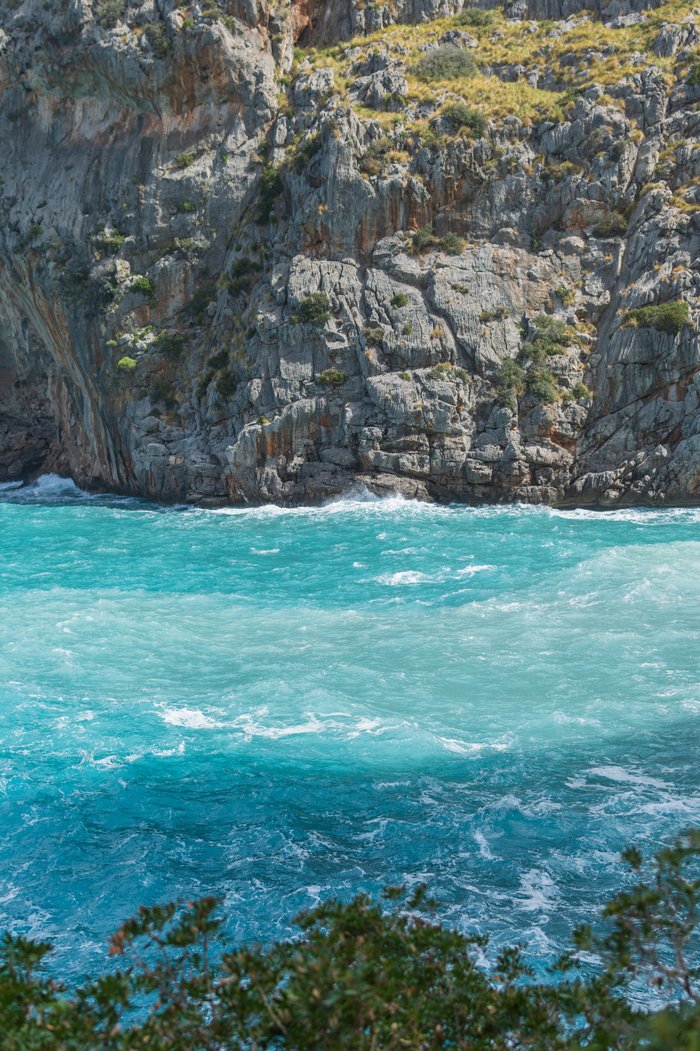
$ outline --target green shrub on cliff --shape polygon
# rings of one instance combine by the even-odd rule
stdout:
[[[98,0],[95,9],[95,18],[98,24],[105,28],[112,28],[120,21],[125,11],[126,5],[125,0]]]
[[[157,335],[153,341],[153,345],[155,349],[166,357],[172,360],[179,360],[187,347],[189,340],[185,333],[173,330],[163,330]]]
[[[452,231],[443,236],[437,236],[429,225],[420,229],[413,235],[411,251],[415,255],[421,255],[431,250],[442,251],[450,255],[459,255],[464,249],[465,241]]]
[[[495,16],[494,12],[480,8],[466,8],[459,13],[455,19],[456,24],[464,26],[469,26],[473,28],[480,28],[489,26],[493,24]]]
[[[317,378],[317,382],[321,385],[334,387],[343,385],[347,380],[346,374],[341,370],[334,368],[329,368],[321,372]]]
[[[506,358],[502,363],[499,370],[497,381],[497,393],[500,404],[512,409],[517,409],[517,399],[525,393],[525,371],[522,365],[513,358]]]
[[[238,384],[237,378],[230,368],[223,368],[219,373],[217,377],[215,386],[218,393],[226,400],[230,399],[235,394]]]
[[[324,292],[315,292],[307,295],[300,305],[297,313],[292,316],[291,321],[295,324],[308,324],[322,329],[332,316],[330,299]]]
[[[173,48],[165,26],[161,21],[148,24],[145,30],[145,34],[152,49],[155,56],[159,58],[165,58],[171,55]]]
[[[143,275],[135,275],[131,280],[128,286],[128,291],[133,292],[139,292],[145,296],[151,302],[154,297],[154,285],[153,281],[150,277]]]
[[[258,195],[257,222],[262,223],[269,221],[275,203],[283,191],[283,183],[280,171],[273,164],[266,164],[261,172]]]
[[[414,67],[414,72],[417,78],[424,82],[432,82],[474,76],[477,71],[477,64],[471,52],[452,43],[446,43],[438,46],[429,48],[417,61]]]
[[[628,221],[622,213],[616,210],[612,210],[592,228],[594,236],[603,238],[619,236],[625,233],[628,225]]]
[[[556,380],[550,369],[540,364],[535,364],[526,372],[526,388],[538,402],[546,404],[556,401],[558,397],[558,390]]]
[[[484,114],[463,102],[459,101],[446,105],[442,112],[444,118],[446,118],[455,133],[462,133],[466,132],[477,139],[482,138],[486,128],[486,118]]]
[[[155,403],[160,403],[169,411],[173,409],[177,406],[177,394],[172,384],[164,376],[156,376],[151,383],[150,394],[151,400]]]
[[[112,936],[110,972],[71,990],[46,972],[51,946],[6,934],[0,944],[0,1044],[4,1051],[148,1051],[420,1051],[582,1051],[696,1051],[700,1043],[700,971],[698,918],[700,914],[700,832],[688,832],[646,864],[634,848],[624,854],[633,881],[606,905],[596,929],[580,928],[550,979],[538,979],[525,963],[519,947],[503,948],[488,967],[483,962],[487,939],[442,926],[422,887],[408,896],[401,889],[387,890],[383,904],[363,894],[346,903],[331,899],[296,918],[297,935],[293,940],[240,947],[228,940],[214,899],[144,908]],[[645,988],[652,990],[656,1008],[647,1014],[632,1006]]]
[[[562,319],[554,316],[539,314],[533,320],[535,331],[533,336],[523,344],[522,354],[525,359],[530,360],[544,361],[546,357],[563,354],[570,345],[576,341],[577,335],[576,330]]]
[[[636,327],[652,327],[660,332],[677,335],[690,320],[688,303],[683,300],[679,300],[656,305],[651,305],[630,310],[623,316],[625,325]]]

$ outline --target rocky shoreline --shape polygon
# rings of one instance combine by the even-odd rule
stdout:
[[[0,482],[56,470],[83,486],[187,503],[315,503],[364,485],[370,491],[469,504],[515,502],[594,507],[700,504],[700,114],[697,13],[689,4],[584,6],[532,1],[489,10],[430,0],[366,7],[361,3],[145,2],[16,0],[0,13],[0,136],[6,158],[0,194]]]

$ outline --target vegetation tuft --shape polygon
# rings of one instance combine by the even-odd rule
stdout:
[[[318,292],[307,295],[300,305],[298,312],[291,317],[292,324],[308,324],[322,329],[332,316],[330,299],[324,292]]]
[[[690,320],[688,303],[684,299],[661,304],[645,306],[627,311],[624,317],[624,324],[639,327],[652,327],[660,332],[677,335]]]
[[[329,368],[321,372],[317,377],[317,381],[320,385],[336,387],[344,384],[347,380],[346,374],[341,370],[334,368]]]
[[[449,255],[459,255],[464,249],[464,240],[454,233],[450,232],[443,236],[439,236],[434,233],[431,227],[427,226],[417,231],[413,236],[411,252],[415,255],[421,255],[430,251],[442,251]]]
[[[619,236],[626,232],[628,224],[627,218],[620,211],[612,210],[592,228],[594,236],[603,238]]]
[[[482,138],[485,132],[487,121],[483,113],[461,101],[456,101],[444,107],[442,114],[450,125],[454,133],[467,133],[477,139]]]
[[[112,28],[118,24],[124,14],[126,6],[125,0],[98,0],[95,9],[95,18],[98,24],[105,28]]]
[[[477,71],[477,64],[471,52],[454,44],[446,43],[430,49],[423,53],[414,65],[414,74],[420,80],[427,83],[473,76]]]

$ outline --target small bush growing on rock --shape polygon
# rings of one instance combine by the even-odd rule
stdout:
[[[433,233],[432,227],[426,226],[417,231],[414,235],[412,241],[412,254],[420,255],[431,250],[440,250],[450,255],[460,255],[464,248],[464,240],[454,233],[450,232],[442,237]]]
[[[554,376],[551,370],[540,364],[535,364],[526,374],[526,388],[540,403],[551,403],[557,400],[558,392],[556,381]]]
[[[99,0],[95,9],[95,18],[99,25],[105,28],[112,28],[119,22],[124,13],[126,5],[125,0]]]
[[[148,41],[155,56],[159,58],[164,58],[169,56],[172,52],[172,46],[165,27],[162,22],[156,22],[148,25],[145,30],[145,34]]]
[[[409,301],[408,296],[404,293],[397,293],[392,297],[391,304],[392,307],[399,309],[407,306]]]
[[[400,378],[406,381],[411,381],[412,377],[410,372],[406,371],[404,371],[399,374]]]
[[[387,138],[383,138],[371,143],[359,161],[359,167],[361,172],[371,177],[379,175],[384,170],[393,147],[391,141]]]
[[[182,170],[187,168],[194,164],[196,158],[194,154],[190,152],[182,152],[175,160],[174,164],[175,168]]]
[[[420,229],[413,235],[412,244],[412,254],[422,254],[430,250],[438,247],[440,239],[434,234],[431,227],[425,226]]]
[[[470,378],[469,373],[460,367],[456,367],[450,362],[440,362],[433,367],[427,374],[429,378],[436,380],[458,380],[465,384],[469,382]]]
[[[576,291],[568,286],[562,284],[554,290],[555,294],[560,300],[564,306],[572,306],[576,297]]]
[[[184,333],[177,331],[161,331],[155,338],[153,342],[154,347],[166,357],[172,360],[179,360],[188,344],[188,338]]]
[[[261,172],[258,195],[257,220],[259,224],[269,221],[275,203],[281,194],[283,189],[282,177],[280,171],[272,164],[266,164]]]
[[[585,383],[578,381],[572,389],[571,392],[573,399],[578,400],[586,399],[591,397],[592,393]]]
[[[563,319],[541,313],[534,318],[535,334],[533,338],[523,344],[522,354],[525,360],[537,360],[541,362],[547,357],[564,353],[569,345],[576,340],[576,330],[567,324]]]
[[[440,239],[440,246],[443,252],[449,255],[458,255],[462,253],[464,249],[465,243],[463,239],[453,232],[449,232]]]
[[[214,370],[218,370],[227,366],[229,359],[228,351],[222,350],[208,358],[207,363],[207,368]]]
[[[501,404],[512,409],[517,409],[517,398],[523,395],[525,391],[525,371],[522,365],[513,358],[507,358],[502,362],[499,372],[497,382],[498,399]]]
[[[222,17],[222,12],[216,0],[204,0],[200,9],[200,13],[203,18],[214,21]]]
[[[292,164],[295,171],[300,174],[303,173],[309,163],[320,149],[322,143],[321,136],[317,131],[306,136],[298,146],[293,158]]]
[[[620,211],[612,210],[593,227],[593,231],[594,236],[604,238],[618,236],[624,234],[627,229],[628,222],[625,216]]]
[[[243,276],[254,275],[262,272],[262,265],[258,262],[245,257],[239,257],[232,265],[230,273],[232,277],[237,278]]]
[[[329,368],[321,372],[317,378],[317,383],[321,385],[335,387],[343,385],[347,380],[346,374],[341,370],[334,368]]]
[[[154,297],[154,284],[152,279],[144,275],[136,275],[131,280],[128,287],[129,291],[142,293],[151,302]]]
[[[156,376],[153,380],[150,389],[151,400],[156,403],[162,403],[167,410],[173,410],[177,405],[177,399],[175,390],[170,382],[161,376]]]
[[[486,128],[486,119],[484,114],[460,101],[449,104],[443,109],[442,114],[447,120],[455,133],[467,132],[475,138],[482,138]]]
[[[127,371],[131,371],[135,369],[137,365],[137,363],[135,359],[129,356],[123,356],[117,363],[117,367],[123,370]]]
[[[692,87],[700,87],[700,62],[696,62],[691,66],[686,79],[686,83]]]
[[[473,76],[477,71],[477,65],[473,55],[469,51],[454,44],[446,43],[430,49],[419,58],[414,67],[414,73],[419,80],[426,82],[432,82]]]
[[[364,332],[365,339],[368,346],[377,347],[381,346],[384,336],[384,332],[380,325],[375,327],[365,327]]]
[[[204,398],[213,379],[216,373],[212,370],[207,370],[201,377],[196,388],[196,396],[200,399]]]
[[[508,317],[508,313],[506,309],[502,307],[491,310],[482,310],[479,316],[479,321],[483,323],[489,323],[495,321],[501,321]]]
[[[455,20],[457,24],[476,28],[489,26],[493,23],[494,17],[493,11],[476,8],[468,8],[460,12]]]
[[[671,334],[678,334],[689,321],[689,304],[683,300],[678,300],[667,303],[636,308],[626,312],[624,320],[625,325],[640,327],[652,327],[660,332]]]
[[[236,390],[238,385],[237,379],[233,372],[229,368],[225,368],[220,371],[215,384],[217,392],[226,400],[232,397]]]
[[[255,261],[242,257],[235,261],[231,269],[230,276],[227,283],[227,288],[230,294],[237,295],[244,291],[249,290],[255,281],[255,276],[262,271],[262,265]]]
[[[96,240],[97,245],[109,254],[113,255],[117,254],[125,242],[126,236],[117,231],[113,231],[107,232],[106,230],[102,233],[97,235]]]
[[[292,316],[291,321],[295,324],[309,324],[322,329],[332,316],[330,299],[324,292],[308,294],[300,305],[298,313]]]
[[[195,293],[187,308],[188,312],[194,320],[201,323],[205,318],[209,305],[216,297],[216,289],[211,281],[208,281],[198,287]]]

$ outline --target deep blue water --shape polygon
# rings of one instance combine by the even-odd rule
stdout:
[[[0,926],[54,941],[74,976],[104,956],[107,935],[141,903],[214,892],[225,898],[234,932],[243,940],[285,934],[294,913],[326,896],[427,881],[451,923],[492,933],[495,945],[524,939],[535,962],[551,961],[573,925],[591,917],[622,876],[618,852],[631,839],[650,849],[686,824],[700,823],[699,715],[700,711],[700,510],[565,512],[520,507],[473,509],[384,501],[344,501],[319,509],[202,510],[152,507],[135,501],[89,497],[49,477],[30,490],[0,490]]]

